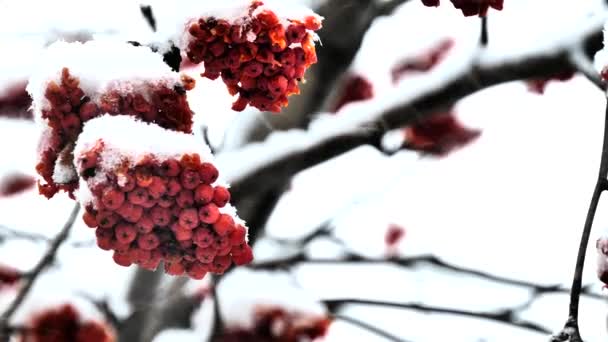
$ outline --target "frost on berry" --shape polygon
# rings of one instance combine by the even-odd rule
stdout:
[[[238,96],[232,107],[236,111],[242,111],[249,105],[264,111],[280,112],[282,107],[287,106],[289,96],[300,92],[298,83],[302,80],[307,69],[317,61],[315,46],[315,31],[321,29],[321,17],[309,11],[298,14],[296,19],[291,13],[282,13],[280,6],[269,6],[258,0],[253,1],[247,6],[242,7],[239,15],[234,15],[246,1],[241,0],[225,13],[219,13],[194,18],[187,23],[182,48],[190,62],[204,65],[205,70],[202,76],[211,79],[221,78],[231,95]]]
[[[465,16],[472,16],[477,15],[482,16],[486,16],[487,12],[490,7],[497,10],[502,10],[503,6],[504,0],[450,0],[455,8],[461,10]],[[440,3],[440,0],[422,0],[422,3],[426,6],[438,7]]]
[[[25,174],[19,173],[13,173],[5,176],[0,179],[0,198],[13,195],[18,194],[31,188],[35,185],[35,179],[31,176]]]
[[[106,326],[100,322],[83,320],[76,308],[69,304],[64,305],[37,313],[31,317],[28,328],[23,330],[20,335],[20,341],[27,342],[111,342],[115,340],[114,336]]]
[[[193,83],[186,77],[182,77],[170,70],[159,55],[144,47],[136,47],[129,44],[91,41],[86,43],[75,43],[57,42],[49,47],[42,58],[38,70],[34,71],[27,88],[32,98],[35,117],[45,129],[39,143],[39,155],[36,169],[42,180],[39,184],[39,191],[49,198],[61,190],[71,193],[79,186],[72,168],[72,148],[84,124],[88,121],[104,113],[115,115],[128,115],[177,131],[191,133],[193,114],[187,103],[185,89],[192,89]],[[80,165],[89,170],[95,164],[95,160],[87,156],[80,156],[88,161]]]
[[[398,81],[409,74],[416,72],[426,72],[430,70],[445,58],[454,45],[454,41],[451,39],[444,39],[424,53],[418,56],[409,58],[400,62],[392,68],[391,73],[393,83],[398,82]]]
[[[87,122],[74,150],[76,165],[81,181],[77,196],[86,211],[83,217],[86,225],[96,230],[97,243],[100,248],[113,251],[112,257],[116,264],[127,267],[134,264],[153,271],[163,260],[165,272],[172,275],[186,275],[194,279],[201,279],[208,273],[224,273],[232,264],[245,265],[253,261],[253,253],[247,242],[247,230],[229,202],[231,193],[218,179],[219,173],[213,164],[211,152],[195,136],[169,130],[125,116],[104,115]],[[81,167],[88,162],[81,157],[87,156],[96,160],[90,169]],[[136,185],[126,186],[132,180]]]
[[[564,82],[569,80],[573,78],[575,74],[573,71],[566,71],[564,72],[558,73],[552,76],[547,78],[535,79],[531,79],[526,82],[529,91],[538,94],[544,94],[545,89],[549,82],[554,81],[559,81]]]
[[[453,114],[454,113],[447,113],[434,115],[407,127],[404,130],[406,145],[427,154],[439,156],[444,156],[456,149],[463,147],[475,140],[481,135],[481,131],[464,126]]]
[[[373,97],[374,93],[373,86],[369,80],[363,76],[359,75],[349,75],[344,82],[344,87],[339,96],[339,98],[332,110],[333,113],[337,112],[344,106],[352,102],[360,101],[369,99]]]

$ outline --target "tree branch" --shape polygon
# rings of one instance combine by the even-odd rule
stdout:
[[[48,250],[45,254],[39,261],[32,271],[28,273],[27,279],[24,285],[20,290],[12,303],[0,317],[0,337],[3,340],[8,340],[9,335],[6,334],[7,327],[9,327],[10,321],[13,315],[28,295],[34,284],[43,271],[55,260],[58,249],[65,241],[69,235],[70,230],[73,226],[80,208],[80,204],[76,203],[73,208],[70,215],[59,234],[54,239]]]
[[[449,314],[477,318],[499,322],[515,326],[521,328],[541,333],[548,334],[550,331],[532,322],[514,320],[514,314],[513,310],[505,310],[501,312],[494,313],[488,312],[478,312],[438,307],[422,305],[423,304],[389,302],[358,299],[334,299],[330,300],[323,300],[322,302],[327,305],[331,312],[338,310],[344,305],[353,304],[370,305],[394,308],[415,310],[428,313]]]
[[[400,338],[385,331],[371,325],[363,321],[350,317],[342,315],[337,314],[333,314],[329,316],[334,319],[341,320],[363,329],[371,332],[390,341],[395,342],[408,342],[408,341]]]
[[[299,171],[346,152],[358,146],[367,144],[381,148],[381,136],[388,130],[399,128],[438,112],[443,108],[451,107],[455,102],[484,88],[511,81],[536,78],[548,78],[558,73],[568,71],[577,71],[570,58],[571,46],[565,46],[550,53],[546,51],[535,51],[523,57],[519,56],[499,63],[474,63],[468,68],[464,68],[456,75],[446,76],[447,81],[434,85],[428,84],[403,95],[402,99],[394,105],[380,108],[372,104],[355,105],[345,108],[342,115],[322,118],[323,123],[311,126],[309,130],[295,130],[273,133],[265,142],[251,144],[239,150],[220,153],[216,159],[228,182],[232,184],[231,193],[236,200],[247,194],[262,192],[280,185]],[[584,44],[586,53],[598,50],[601,45],[601,26],[598,22],[597,28],[580,33],[580,39]],[[254,161],[245,165],[237,162],[243,160]]]
[[[582,233],[573,279],[570,296],[569,316],[563,330],[558,334],[552,338],[552,341],[561,341],[582,342],[579,329],[578,322],[579,304],[582,288],[582,281],[585,259],[590,235],[601,194],[604,190],[608,190],[608,181],[606,178],[608,175],[608,103],[606,107],[603,138],[603,144],[600,165],[595,187],[592,196]]]

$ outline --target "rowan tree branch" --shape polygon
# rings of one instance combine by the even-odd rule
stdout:
[[[7,334],[7,329],[10,325],[11,318],[26,298],[36,281],[45,269],[52,264],[55,259],[60,246],[66,241],[77,217],[77,215],[80,209],[80,205],[76,202],[67,220],[59,234],[54,239],[48,250],[45,254],[39,261],[31,272],[30,271],[23,286],[19,291],[16,297],[6,310],[0,317],[0,339],[7,342],[11,334]]]
[[[608,190],[608,182],[607,178],[608,174],[608,103],[606,107],[604,125],[603,142],[600,165],[595,187],[591,199],[588,211],[582,232],[576,263],[570,295],[569,315],[566,323],[562,331],[553,337],[551,341],[562,341],[581,342],[583,341],[580,333],[578,321],[579,305],[582,288],[582,281],[585,259],[589,240],[593,223],[602,191]]]

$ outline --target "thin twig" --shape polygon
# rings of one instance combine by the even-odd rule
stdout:
[[[156,32],[157,26],[155,17],[153,13],[152,8],[150,5],[140,5],[140,9],[143,16],[146,21],[150,27],[154,32]]]
[[[532,322],[524,321],[518,321],[513,319],[514,310],[505,310],[496,313],[486,312],[478,312],[447,308],[428,306],[422,304],[410,303],[400,303],[392,302],[357,299],[334,299],[322,301],[332,310],[336,310],[345,305],[352,304],[369,305],[412,310],[421,311],[429,313],[450,314],[477,318],[495,321],[515,326],[523,329],[532,330],[541,333],[548,334],[550,331]]]
[[[71,213],[59,234],[54,239],[47,252],[39,261],[32,271],[27,274],[29,274],[24,285],[20,290],[15,299],[7,309],[0,317],[0,337],[3,340],[8,340],[8,336],[5,332],[13,315],[27,296],[32,288],[35,282],[44,270],[55,260],[58,249],[65,241],[69,235],[70,230],[73,226],[80,208],[80,204],[76,203],[73,208]]]
[[[377,335],[387,339],[394,342],[409,342],[406,340],[398,337],[385,331],[371,325],[365,322],[351,317],[335,314],[329,316],[334,319],[341,320],[371,332]]]

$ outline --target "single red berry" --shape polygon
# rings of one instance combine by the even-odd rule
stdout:
[[[112,212],[106,211],[100,211],[97,216],[96,218],[100,228],[110,228],[112,227],[118,222],[119,218],[117,215]]]
[[[130,203],[137,205],[143,205],[148,199],[148,192],[146,188],[138,187],[132,191],[128,193],[127,198]]]
[[[147,262],[151,259],[151,254],[150,250],[145,250],[137,248],[132,248],[129,252],[130,257],[133,263],[139,264],[140,265]]]
[[[237,248],[235,254],[235,250],[233,247],[232,256],[232,260],[235,264],[239,266],[249,264],[252,260],[253,262],[253,252],[250,246],[245,243]]]
[[[144,250],[153,250],[159,246],[160,245],[160,241],[158,237],[153,233],[147,233],[149,234],[144,234],[140,235],[137,239],[137,243],[139,247],[140,248]]]
[[[142,217],[143,213],[143,208],[140,206],[135,205],[129,202],[124,202],[122,206],[117,210],[117,213],[124,219],[129,222],[134,223],[136,222]]]
[[[203,248],[207,248],[213,244],[214,238],[213,233],[207,228],[198,228],[194,231],[193,238],[193,242],[198,246]]]
[[[165,272],[167,274],[177,276],[182,275],[185,271],[185,269],[183,265],[179,262],[171,263],[167,262],[164,266]]]
[[[149,214],[147,213],[142,216],[140,220],[136,222],[135,226],[137,227],[139,233],[144,234],[152,232],[154,228],[154,223]]]
[[[131,265],[132,261],[129,254],[116,251],[113,254],[113,259],[115,263],[121,266],[127,267]]]
[[[201,165],[200,172],[200,176],[203,183],[208,184],[213,184],[217,179],[219,175],[219,173],[217,169],[213,164],[209,163],[204,163]]]
[[[157,203],[160,207],[167,208],[173,207],[175,203],[174,197],[168,194],[164,194],[158,199]]]
[[[151,183],[147,189],[150,196],[151,196],[155,199],[158,199],[167,192],[167,188],[165,182],[159,177],[153,177],[152,183]]]
[[[197,210],[193,208],[190,208],[182,210],[179,216],[179,223],[181,227],[189,229],[193,229],[197,227],[199,223],[199,219]]]
[[[173,178],[169,180],[167,186],[167,194],[172,197],[177,195],[182,189],[182,187],[179,181],[174,178]]]
[[[207,184],[200,184],[196,189],[194,193],[194,198],[195,202],[200,204],[204,204],[208,203],[212,201],[214,197],[214,188],[211,186]]]
[[[181,170],[181,168],[178,161],[174,159],[167,159],[161,163],[161,167],[162,173],[165,176],[170,177],[174,177],[178,176]]]
[[[115,236],[117,241],[123,244],[129,244],[135,240],[137,236],[137,232],[136,228],[132,225],[122,223],[124,224],[118,224],[115,229]]]
[[[217,253],[216,249],[211,248],[207,248],[197,247],[195,251],[196,258],[202,263],[211,263],[214,259]]]
[[[96,219],[94,215],[88,212],[85,212],[82,217],[84,222],[88,227],[93,228],[97,228],[98,226],[97,220]]]
[[[187,273],[190,277],[194,279],[199,280],[203,279],[207,272],[208,272],[208,268],[206,267],[202,264],[198,262],[192,262],[188,268],[187,269]]]
[[[152,196],[148,196],[147,200],[142,204],[141,205],[143,208],[150,209],[157,205],[158,201],[159,200],[154,199]]]
[[[142,171],[138,171],[135,175],[135,178],[138,186],[141,187],[145,188],[149,186],[152,182],[153,180],[153,176],[146,172]]]
[[[191,229],[184,228],[178,225],[178,226],[174,231],[175,239],[179,241],[189,240],[193,238],[193,233]]]
[[[192,190],[196,188],[200,183],[200,177],[199,173],[195,170],[191,169],[187,169],[182,171],[180,178],[181,182],[181,184],[185,189]]]
[[[110,210],[116,210],[121,207],[124,202],[125,202],[125,198],[124,194],[120,191],[113,188],[109,188],[105,190],[101,199],[102,202],[105,207]]]
[[[220,217],[220,213],[218,208],[216,204],[212,203],[209,203],[199,209],[198,213],[200,221],[204,223],[211,224],[217,222]]]
[[[235,225],[235,229],[231,232],[229,236],[231,245],[236,246],[242,244],[245,240],[245,239],[247,232],[246,228],[242,225],[240,224]]]
[[[221,214],[218,220],[213,225],[213,227],[216,233],[220,236],[224,236],[234,229],[235,224],[233,219],[230,215],[226,214]]]
[[[169,225],[171,217],[171,213],[168,209],[160,207],[154,207],[150,212],[150,216],[155,225],[160,227],[164,227],[168,225]]]
[[[184,189],[180,191],[176,198],[176,202],[179,207],[184,208],[192,207],[194,204],[194,196],[192,191]]]
[[[230,256],[216,256],[211,264],[213,272],[219,274],[223,274],[230,266],[232,261]]]
[[[230,200],[230,192],[225,187],[221,186],[217,186],[214,188],[213,197],[213,202],[219,207],[224,207]]]
[[[110,237],[97,237],[97,245],[100,249],[105,250],[107,251],[112,249],[113,245],[112,238]]]

